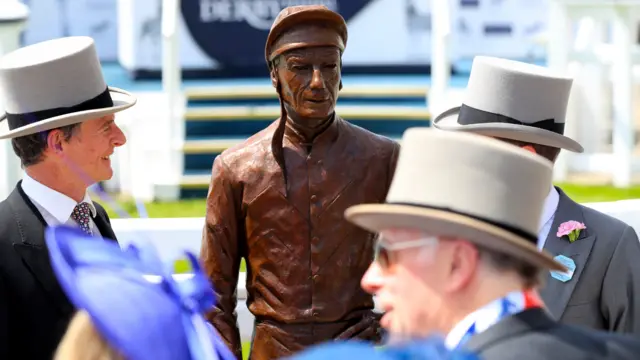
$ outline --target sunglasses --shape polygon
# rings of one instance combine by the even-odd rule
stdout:
[[[380,236],[376,241],[374,251],[375,259],[383,269],[388,268],[394,261],[394,253],[402,250],[434,245],[438,243],[438,237],[433,237],[423,238],[412,240],[391,243]]]

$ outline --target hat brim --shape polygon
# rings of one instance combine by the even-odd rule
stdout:
[[[465,131],[487,136],[502,138],[549,146],[563,149],[578,153],[582,153],[584,149],[578,142],[568,137],[555,132],[530,126],[496,122],[494,123],[468,124],[460,124],[458,121],[459,107],[455,107],[445,112],[433,120],[433,127],[441,130],[454,131]]]
[[[109,91],[112,97],[114,105],[110,107],[81,111],[58,116],[37,122],[12,130],[9,129],[8,120],[0,118],[0,139],[8,139],[31,135],[36,133],[74,124],[112,114],[125,110],[135,105],[137,101],[135,96],[128,92],[119,88],[109,87]]]
[[[348,208],[344,214],[347,220],[365,229],[376,233],[388,228],[407,228],[424,230],[435,235],[456,236],[475,243],[480,246],[500,252],[511,255],[538,267],[563,272],[567,271],[566,267],[552,258],[547,252],[538,250],[531,242],[513,233],[494,225],[466,216],[444,210],[424,208],[410,205],[390,204],[362,204]]]
[[[346,23],[343,17],[337,13],[327,9],[317,8],[307,10],[294,13],[288,16],[270,30],[266,42],[265,57],[269,63],[272,59],[285,52],[304,47],[325,46],[332,45],[325,43],[299,43],[274,51],[272,47],[277,38],[287,29],[299,25],[305,25],[311,22],[316,21],[325,22],[334,26],[336,30],[345,32],[344,44],[346,47]]]

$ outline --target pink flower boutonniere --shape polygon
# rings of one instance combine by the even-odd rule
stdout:
[[[577,221],[572,220],[562,223],[558,228],[557,233],[557,237],[568,236],[569,240],[571,243],[578,239],[579,233],[580,235],[581,230],[586,229],[585,224]]]

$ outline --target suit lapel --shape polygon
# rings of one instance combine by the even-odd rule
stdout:
[[[21,242],[13,244],[14,249],[22,258],[27,267],[36,279],[52,302],[63,314],[68,315],[75,310],[60,287],[53,271],[44,238],[46,223],[37,209],[22,190],[21,181],[10,195],[7,200],[11,207],[20,237]]]
[[[480,353],[489,347],[513,337],[518,336],[528,332],[535,331],[545,332],[548,329],[556,325],[556,324],[547,314],[543,309],[536,308],[529,309],[511,316],[504,318],[494,325],[483,331],[471,337],[462,347],[476,353]]]
[[[570,259],[574,262],[576,267],[572,276],[568,281],[564,282],[554,278],[549,272],[545,286],[541,290],[541,295],[546,305],[553,316],[560,319],[579,280],[587,261],[597,235],[589,229],[589,224],[584,224],[588,227],[581,232],[577,240],[572,243],[565,237],[560,238],[556,235],[558,227],[563,223],[567,221],[574,220],[580,222],[585,222],[581,206],[572,200],[558,188],[556,188],[559,194],[559,201],[552,226],[546,239],[544,250],[548,252],[553,256],[562,255]]]
[[[101,236],[107,240],[117,241],[116,236],[107,218],[106,212],[104,210],[100,205],[94,202],[94,206],[97,208],[96,216],[93,220],[97,227],[100,232]]]

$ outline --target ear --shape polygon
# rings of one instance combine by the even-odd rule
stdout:
[[[478,249],[470,243],[461,239],[457,239],[452,245],[452,249],[450,266],[448,279],[446,287],[449,292],[457,292],[467,287],[473,278],[480,260],[479,257],[480,255]]]
[[[63,151],[64,141],[64,137],[63,132],[57,129],[49,131],[47,138],[47,151],[54,154],[58,154]]]

